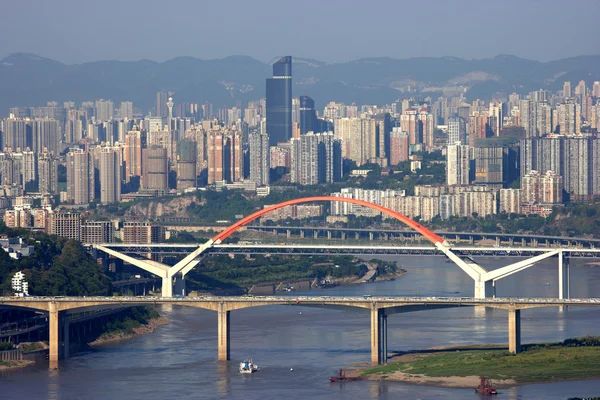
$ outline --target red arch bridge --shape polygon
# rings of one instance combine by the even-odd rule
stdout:
[[[267,207],[239,220],[203,244],[193,247],[192,251],[173,267],[153,260],[141,259],[128,255],[137,245],[126,244],[89,244],[91,248],[138,267],[157,276],[162,279],[162,296],[168,298],[174,296],[174,289],[183,295],[181,282],[185,280],[185,275],[199,263],[202,256],[214,252],[237,253],[251,253],[316,254],[320,252],[348,254],[417,254],[442,255],[451,261],[474,280],[474,298],[481,299],[494,296],[496,281],[528,268],[543,260],[554,257],[558,258],[559,300],[568,297],[569,257],[600,257],[600,250],[595,249],[543,248],[524,248],[496,247],[492,248],[470,247],[453,247],[439,235],[402,214],[382,206],[361,200],[341,197],[325,196],[317,196],[291,200]],[[421,234],[432,245],[415,247],[381,246],[309,246],[303,245],[297,246],[231,245],[223,244],[224,240],[241,228],[264,215],[281,208],[298,204],[323,201],[351,203],[373,209],[398,220]],[[471,255],[521,256],[526,258],[497,269],[489,271],[473,261]],[[170,245],[172,248],[189,249],[191,245]],[[151,245],[138,245],[147,252]],[[158,245],[164,247],[169,245]]]

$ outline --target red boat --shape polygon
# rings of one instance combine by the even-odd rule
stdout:
[[[358,379],[354,377],[346,377],[345,372],[342,370],[344,369],[340,369],[337,376],[333,376],[328,379],[332,382],[341,382],[354,381]]]
[[[499,393],[493,388],[492,383],[493,382],[489,379],[485,377],[480,377],[480,382],[479,387],[475,388],[475,392],[480,394],[487,395],[496,395]]]

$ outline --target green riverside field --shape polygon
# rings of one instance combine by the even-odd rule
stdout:
[[[362,376],[375,375],[380,375],[382,380],[397,371],[409,374],[422,375],[429,377],[485,376],[492,379],[503,380],[511,379],[519,383],[545,382],[563,380],[587,379],[600,377],[600,339],[595,337],[586,337],[575,339],[569,339],[562,343],[524,346],[526,350],[519,354],[512,354],[503,349],[490,349],[462,350],[458,349],[437,351],[433,350],[423,353],[409,353],[406,361],[400,361],[362,371]]]

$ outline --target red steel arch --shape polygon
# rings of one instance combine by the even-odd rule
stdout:
[[[213,243],[220,243],[240,228],[264,215],[276,210],[287,206],[305,203],[323,201],[335,201],[355,204],[367,207],[379,211],[400,221],[420,233],[433,244],[444,243],[444,239],[425,227],[402,214],[376,204],[361,200],[341,197],[325,196],[314,196],[286,201],[260,210],[240,220],[229,227],[212,238]]]

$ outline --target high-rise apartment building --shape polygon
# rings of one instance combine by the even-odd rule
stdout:
[[[340,180],[342,176],[342,167],[341,144],[334,136],[331,132],[327,133],[315,134],[310,132],[297,139],[292,139],[291,162],[291,181],[303,185],[313,185],[321,183],[332,183]]]
[[[55,211],[49,214],[49,234],[65,237],[70,239],[79,240],[81,239],[81,227],[82,219],[80,213],[61,211]]]
[[[32,134],[32,125],[30,120],[12,118],[4,119],[3,126],[3,150],[5,151],[10,148],[13,151],[17,151],[17,149],[24,149],[27,147],[31,148],[33,143]]]
[[[38,155],[38,166],[39,190],[40,194],[58,194],[58,168],[59,160],[51,153],[44,151]]]
[[[133,117],[133,103],[128,101],[122,101],[120,104],[120,118],[125,119],[132,119]]]
[[[177,173],[177,189],[180,190],[197,187],[197,142],[190,140],[183,140],[178,142],[177,147],[177,157],[176,161]]]
[[[168,115],[167,102],[169,97],[167,92],[162,91],[157,93],[156,98],[156,117],[163,119],[166,119]]]
[[[62,138],[62,132],[59,121],[52,119],[44,118],[46,119],[36,119],[31,121],[32,129],[32,151],[38,153],[42,152],[45,148],[57,155],[61,153],[63,149],[61,146]]]
[[[299,120],[298,120],[300,132],[301,135],[310,132],[310,131],[317,132],[316,124],[317,122],[317,118],[315,109],[314,104],[314,100],[308,96],[300,96],[299,101]]]
[[[168,166],[167,149],[158,145],[153,145],[142,150],[142,185],[144,189],[153,190],[166,190],[168,187]]]
[[[114,224],[110,221],[86,221],[81,227],[81,241],[84,243],[113,243],[115,238],[114,235]]]
[[[161,226],[152,225],[148,222],[124,222],[121,231],[122,238],[123,243],[163,243],[165,240],[165,236],[166,228]]]
[[[102,148],[98,156],[99,160],[100,199],[102,204],[108,204],[118,202],[121,200],[121,183],[122,179],[121,172],[121,156],[118,149],[108,148]]]
[[[268,186],[270,182],[270,162],[269,139],[267,134],[254,131],[249,134],[250,180],[256,182],[256,186]]]
[[[240,181],[244,175],[244,171],[243,167],[244,159],[242,144],[242,132],[235,130],[228,131],[226,130],[214,130],[207,133],[207,145],[208,177],[208,184],[213,184],[219,181],[223,181],[231,183]]]
[[[125,136],[125,141],[123,151],[125,167],[125,182],[129,182],[132,177],[142,177],[142,132],[138,129],[135,130],[127,132]]]
[[[564,82],[563,87],[563,96],[564,98],[568,98],[572,97],[572,95],[571,82]]]
[[[448,145],[447,150],[447,185],[468,185],[470,182],[470,145],[459,145],[455,144],[453,145]]]
[[[284,142],[289,140],[292,136],[292,56],[287,56],[280,59],[273,64],[273,77],[266,80],[266,106],[267,134],[269,135],[271,147],[279,142]]]
[[[402,131],[400,127],[393,127],[390,136],[390,152],[389,165],[396,165],[401,162],[407,161],[409,158],[409,141],[408,134]]]
[[[74,149],[66,155],[67,171],[67,199],[77,205],[83,205],[94,201],[94,187],[95,183],[94,172],[94,164],[92,154],[87,151],[79,149]]]
[[[574,99],[567,99],[565,103],[560,104],[558,108],[559,120],[558,122],[560,127],[560,134],[564,136],[571,136],[580,134],[580,124],[581,126],[580,117],[580,112],[578,104],[576,103]]]
[[[114,105],[112,101],[106,101],[102,99],[95,102],[95,111],[96,121],[103,122],[109,121],[113,119],[114,113]]]
[[[448,118],[447,124],[448,126],[448,145],[456,144],[458,143],[462,145],[466,145],[466,124],[465,119],[459,116],[455,116]]]

